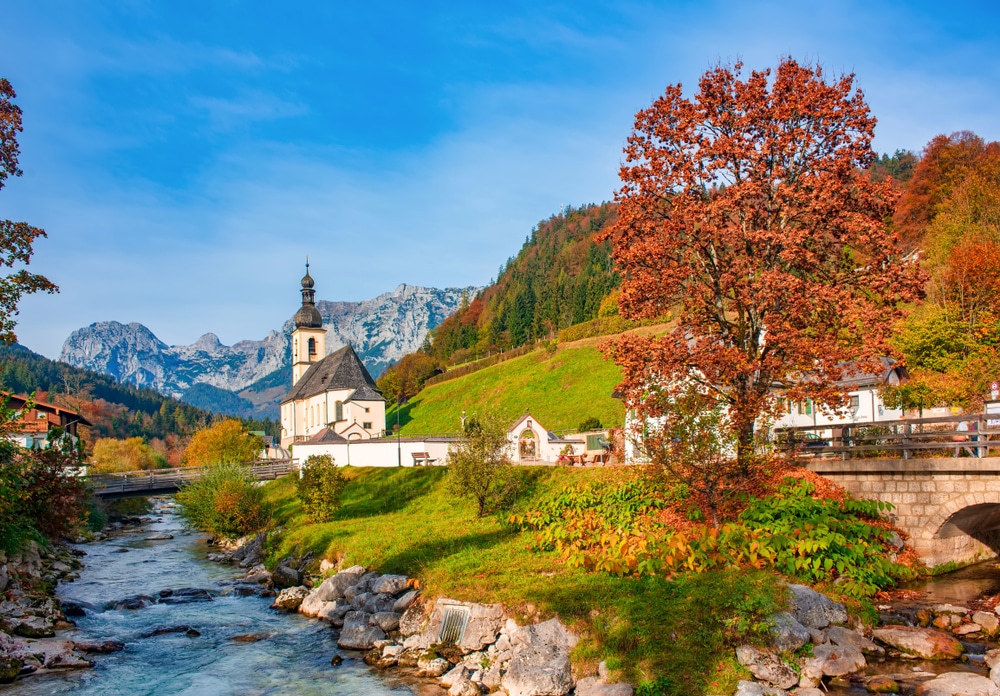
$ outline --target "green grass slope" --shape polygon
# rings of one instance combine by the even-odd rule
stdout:
[[[562,347],[551,353],[539,350],[456,379],[428,386],[403,406],[399,415],[402,435],[457,433],[460,429],[462,411],[472,415],[485,409],[494,409],[503,417],[513,421],[527,410],[545,427],[551,430],[573,430],[585,419],[596,416],[605,427],[621,426],[625,417],[622,402],[610,396],[621,379],[620,369],[612,362],[604,359],[593,341]],[[393,404],[387,411],[386,422],[389,431],[396,425],[396,410]]]
[[[668,580],[662,577],[618,577],[584,570],[562,561],[556,552],[536,549],[535,533],[519,531],[506,523],[506,515],[476,518],[474,504],[451,493],[445,467],[370,469],[347,467],[344,472],[349,481],[341,496],[342,506],[329,523],[308,523],[295,493],[295,479],[289,476],[264,486],[275,511],[275,522],[285,530],[270,548],[271,563],[285,556],[313,552],[317,558],[338,561],[345,567],[358,563],[381,572],[405,574],[420,579],[427,597],[446,596],[465,601],[502,602],[522,623],[558,616],[583,637],[572,658],[584,673],[596,671],[597,662],[605,659],[616,673],[634,683],[657,682],[643,693],[680,696],[734,692],[736,679],[746,674],[736,665],[733,652],[734,624],[765,608],[769,614],[783,602],[783,590],[773,574],[762,570],[707,572]],[[616,468],[583,470],[560,467],[518,467],[523,486],[513,512],[532,508],[540,499],[567,486],[605,477],[628,476],[629,472]]]

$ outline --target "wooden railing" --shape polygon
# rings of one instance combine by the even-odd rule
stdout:
[[[978,458],[987,457],[991,448],[1000,449],[1000,414],[978,414],[832,425],[823,425],[776,428],[773,434],[775,444],[786,456],[800,458],[807,457],[836,456],[842,459],[861,458],[904,458],[950,455],[957,457],[964,454]]]
[[[180,468],[93,475],[86,477],[96,496],[119,496],[136,493],[171,490],[177,490],[203,475],[210,467]],[[253,474],[257,480],[272,480],[297,469],[297,460],[286,459],[257,462],[244,464]]]

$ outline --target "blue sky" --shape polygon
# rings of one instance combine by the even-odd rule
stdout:
[[[32,268],[61,285],[62,294],[24,299],[17,332],[23,345],[54,358],[71,330],[99,320],[140,321],[169,344],[190,343],[211,330],[225,343],[263,336],[295,312],[304,257],[309,253],[320,299],[360,301],[403,284],[445,287],[487,284],[536,223],[566,206],[611,199],[632,116],[676,81],[691,89],[707,67],[741,58],[751,69],[773,66],[783,54],[822,64],[829,73],[854,72],[878,120],[877,149],[920,148],[934,135],[967,128],[990,140],[1000,139],[1000,14],[996,3],[844,2],[371,2],[361,3],[187,2],[6,0],[0,31],[0,75],[12,81],[25,117],[21,162],[25,175],[0,191],[0,215],[46,228],[50,238],[38,242]]]

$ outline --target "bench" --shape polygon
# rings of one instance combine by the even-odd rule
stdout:
[[[428,452],[413,452],[412,454],[414,466],[429,465],[433,464],[438,460],[435,458],[431,458]]]

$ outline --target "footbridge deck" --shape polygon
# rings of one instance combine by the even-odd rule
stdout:
[[[95,495],[106,499],[140,496],[174,492],[191,482],[201,477],[211,467],[189,467],[185,468],[163,469],[147,471],[92,475],[87,477]],[[298,461],[294,459],[268,460],[243,464],[258,481],[275,479],[297,469]]]

